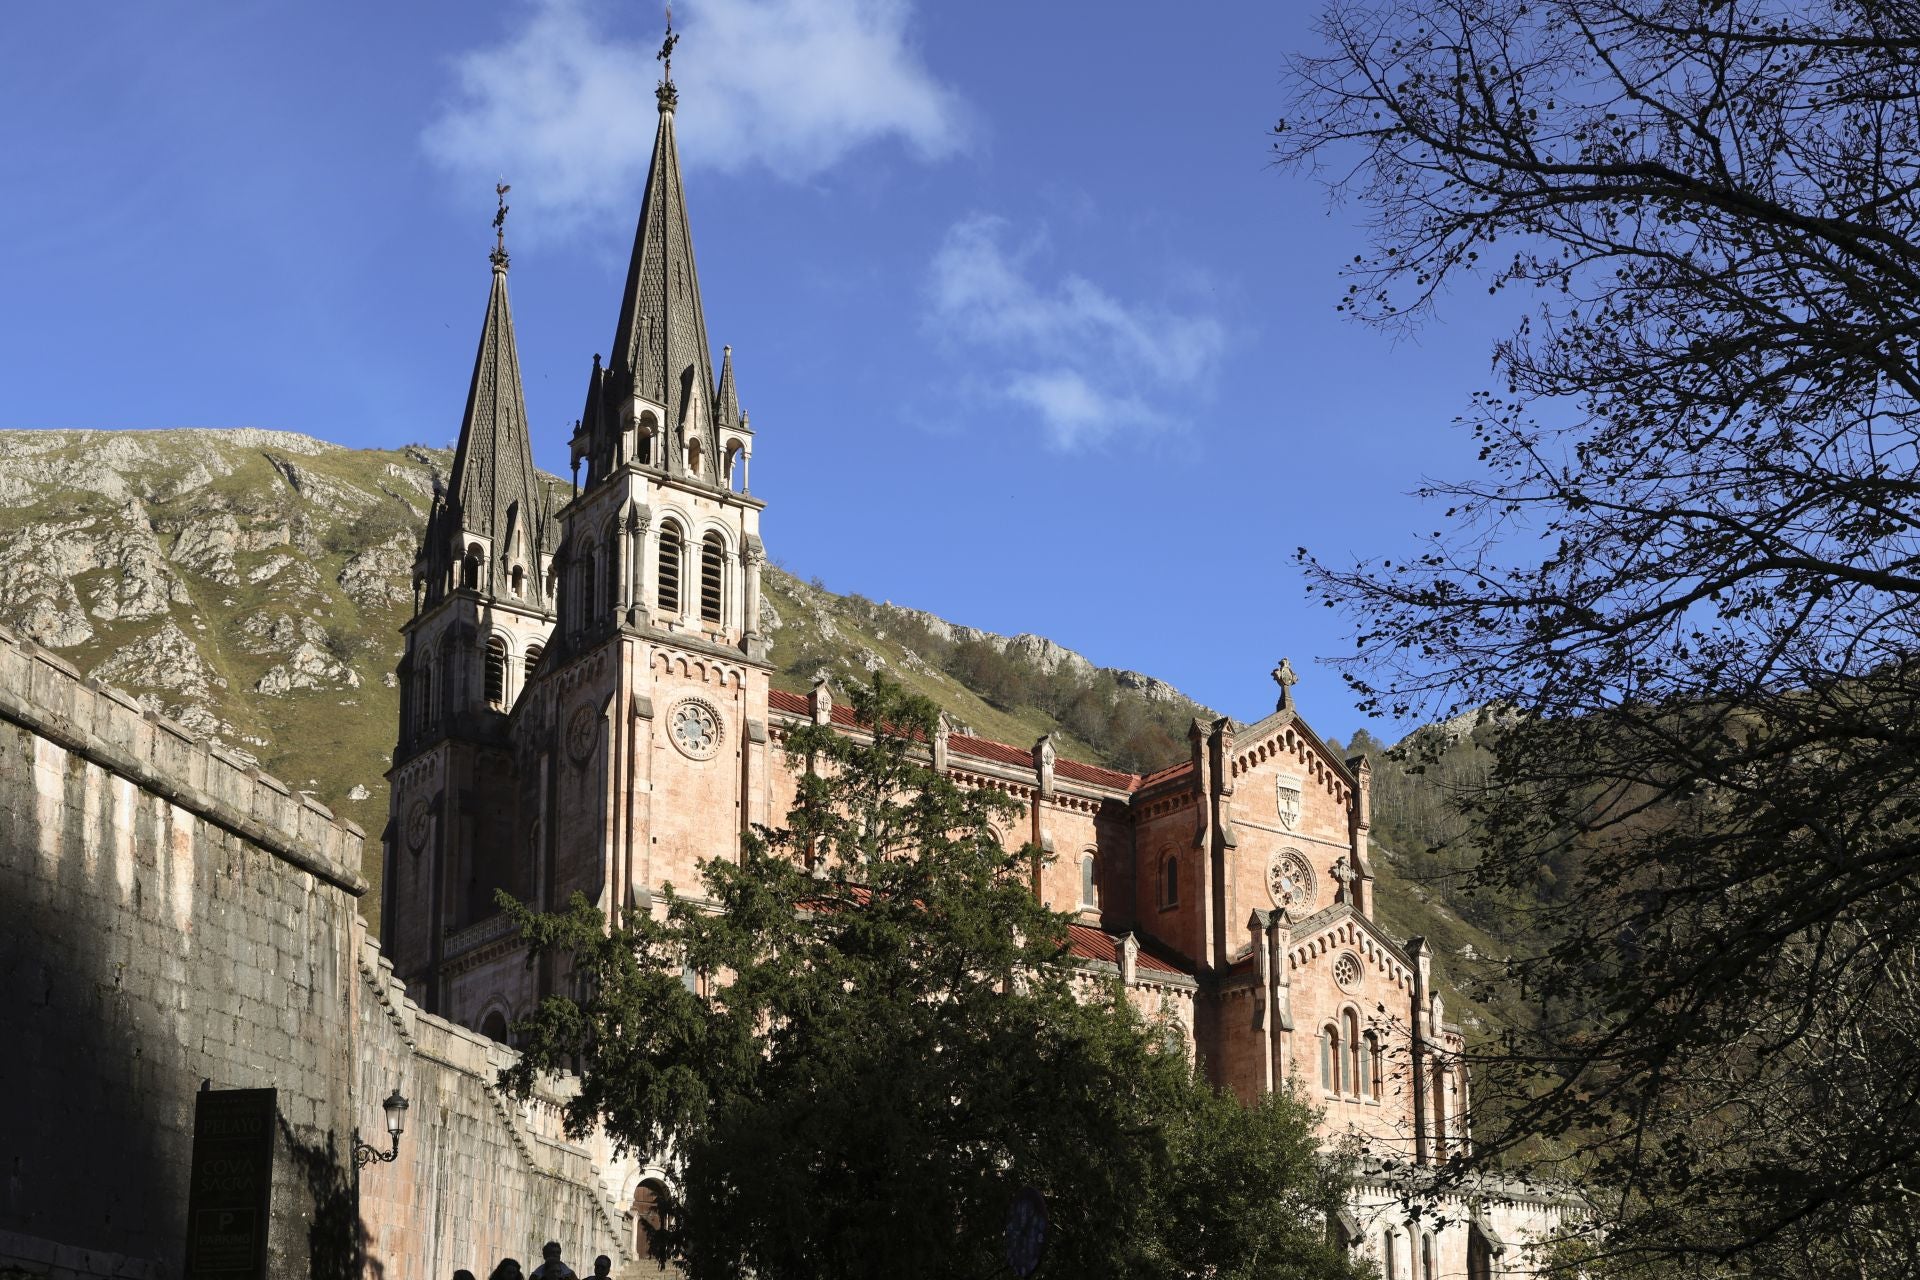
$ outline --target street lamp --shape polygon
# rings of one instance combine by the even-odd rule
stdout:
[[[383,1153],[374,1147],[355,1139],[353,1145],[354,1166],[358,1168],[373,1162],[391,1162],[397,1158],[399,1141],[404,1128],[409,1102],[397,1089],[382,1103],[391,1140],[390,1149]]]

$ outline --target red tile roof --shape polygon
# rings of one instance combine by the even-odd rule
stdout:
[[[1183,773],[1192,769],[1192,760],[1170,766],[1146,775],[1140,779],[1139,785],[1144,786],[1154,784],[1171,779]]]
[[[1103,930],[1085,925],[1069,924],[1069,953],[1080,958],[1119,964],[1119,944],[1117,939]],[[1181,965],[1178,957],[1150,940],[1143,940],[1136,961],[1137,969],[1172,974],[1191,974],[1191,969]]]
[[[1008,744],[957,733],[949,736],[949,749],[962,754],[1006,764],[1023,765],[1031,768],[1033,764],[1032,750],[1023,750]]]
[[[1184,762],[1145,776],[1060,758],[1055,765],[1056,775],[1069,780],[1129,792],[1147,784],[1169,779],[1191,768],[1191,761]],[[960,755],[1001,764],[1029,768],[1033,766],[1032,749],[966,734],[954,733],[949,736],[949,750]],[[769,689],[769,709],[774,712],[800,716],[811,716],[811,699],[806,695]],[[833,724],[849,726],[855,724],[853,708],[849,704],[837,703],[830,709]]]
[[[1103,786],[1130,791],[1141,782],[1140,775],[1114,770],[1060,758],[1055,767],[1059,776]]]

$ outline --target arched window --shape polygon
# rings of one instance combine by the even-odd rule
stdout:
[[[1080,866],[1080,906],[1084,909],[1092,909],[1098,907],[1097,864],[1096,855],[1090,851],[1082,855]]]
[[[1163,867],[1161,905],[1164,908],[1176,906],[1179,901],[1179,875],[1177,855],[1170,853],[1166,855]]]
[[[1363,1092],[1361,1060],[1363,1053],[1363,1044],[1359,1033],[1358,1018],[1354,1010],[1349,1009],[1344,1013],[1343,1020],[1344,1039],[1349,1057],[1346,1066],[1346,1082],[1348,1091],[1357,1094]]]
[[[1330,1093],[1341,1092],[1342,1066],[1342,1048],[1340,1032],[1335,1024],[1329,1023],[1322,1030],[1322,1087]]]
[[[656,601],[659,610],[670,615],[680,615],[682,607],[681,584],[682,579],[683,539],[679,526],[671,520],[662,524],[659,541],[659,554]]]
[[[653,1233],[663,1225],[663,1204],[665,1188],[656,1182],[649,1180],[639,1184],[635,1191],[631,1207],[635,1226],[634,1252],[637,1257],[650,1257],[650,1243]]]
[[[506,1044],[508,1039],[508,1023],[502,1012],[496,1009],[487,1015],[479,1028],[480,1033],[499,1043]]]
[[[590,542],[581,549],[577,564],[577,580],[580,592],[579,622],[582,627],[591,625],[596,619],[595,597],[596,593],[596,566],[593,546]]]
[[[1380,1083],[1379,1076],[1383,1065],[1380,1060],[1378,1039],[1376,1033],[1369,1031],[1362,1037],[1360,1055],[1360,1091],[1362,1096],[1378,1101],[1380,1097]]]
[[[1448,1147],[1446,1103],[1446,1070],[1437,1060],[1431,1069],[1432,1097],[1432,1125],[1434,1141],[1434,1151],[1436,1159],[1442,1160],[1446,1159]]]
[[[744,449],[736,442],[726,451],[723,467],[723,483],[731,492],[744,492]]]
[[[462,577],[461,584],[464,588],[479,589],[484,555],[481,547],[476,542],[467,548],[462,564]]]
[[[1382,1276],[1384,1280],[1398,1280],[1397,1259],[1397,1246],[1396,1233],[1390,1228],[1383,1230],[1381,1246]]]
[[[704,459],[702,441],[697,436],[690,439],[687,446],[687,467],[690,474],[697,477],[703,477],[703,467]]]
[[[521,566],[516,565],[511,569],[510,582],[510,587],[512,595],[517,598],[523,597],[525,584],[525,572]]]
[[[525,677],[530,681],[533,676],[544,653],[543,646],[535,644],[529,647],[525,655],[524,664]]]
[[[419,731],[424,731],[430,728],[436,718],[434,714],[433,685],[433,673],[431,667],[424,664],[420,668],[418,678],[418,703],[416,709],[415,723]]]
[[[1467,1280],[1491,1280],[1493,1251],[1490,1242],[1477,1222],[1469,1225],[1467,1252]]]
[[[703,540],[701,554],[700,610],[702,621],[717,625],[723,620],[725,546],[719,533],[709,533]]]
[[[498,635],[492,635],[487,639],[485,659],[485,691],[488,704],[498,709],[505,708],[507,692],[507,647],[504,639]]]
[[[1437,1280],[1434,1264],[1433,1240],[1431,1235],[1423,1233],[1421,1239],[1421,1275],[1420,1280]]]
[[[642,415],[637,424],[636,457],[640,464],[649,466],[654,465],[654,444],[657,422],[651,412]]]

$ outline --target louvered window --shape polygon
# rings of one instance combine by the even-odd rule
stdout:
[[[589,626],[595,621],[596,565],[591,546],[582,551],[578,566],[578,577],[581,598],[579,618],[581,627]]]
[[[703,542],[701,558],[702,569],[701,586],[701,617],[704,622],[718,624],[723,620],[724,546],[718,534],[709,534]]]
[[[658,608],[664,613],[677,616],[682,610],[681,584],[682,578],[683,540],[678,526],[670,522],[662,526],[659,544],[659,559],[656,597]]]
[[[505,708],[506,697],[507,649],[503,639],[498,635],[488,638],[486,649],[485,684],[487,703],[496,708]]]
[[[525,655],[524,667],[526,678],[531,680],[537,668],[543,653],[543,646],[536,645],[530,647]]]

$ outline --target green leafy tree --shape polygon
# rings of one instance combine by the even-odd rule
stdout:
[[[1476,1124],[1476,1155],[1490,1160],[1541,1134],[1556,1141],[1602,1213],[1594,1249],[1615,1267],[1758,1274],[1913,1276],[1920,1267],[1920,1077],[1914,1073],[1912,982],[1920,961],[1920,349],[1920,9],[1903,0],[1336,0],[1323,10],[1324,49],[1293,64],[1296,99],[1276,138],[1280,161],[1318,171],[1365,209],[1371,242],[1352,264],[1347,310],[1390,329],[1415,323],[1462,284],[1518,295],[1516,328],[1494,348],[1494,381],[1466,410],[1484,471],[1428,490],[1447,515],[1413,556],[1362,565],[1308,563],[1314,585],[1357,622],[1356,686],[1376,707],[1432,717],[1497,707],[1502,723],[1486,775],[1458,790],[1479,885],[1509,905],[1535,891],[1537,948],[1516,948],[1507,976],[1540,1004],[1541,1020],[1476,1069],[1476,1099],[1506,1103],[1502,1122]]]
[[[738,855],[707,862],[698,898],[667,891],[662,912],[611,926],[580,898],[566,914],[538,916],[508,902],[538,955],[570,961],[579,997],[550,999],[519,1028],[526,1050],[507,1082],[524,1092],[540,1071],[574,1066],[583,1084],[566,1117],[577,1131],[599,1122],[630,1149],[672,1152],[679,1183],[653,1247],[695,1277],[989,1277],[1006,1274],[1004,1231],[1011,1200],[1028,1185],[1044,1193],[1052,1226],[1042,1275],[1337,1277],[1353,1273],[1326,1226],[1344,1188],[1338,1170],[1315,1149],[1311,1112],[1287,1094],[1245,1108],[1196,1080],[1186,1056],[1132,1010],[1118,990],[1069,962],[1065,918],[1037,902],[1030,886],[1038,849],[1008,855],[989,826],[1009,805],[995,793],[961,789],[914,757],[934,725],[934,706],[881,680],[853,697],[863,734],[798,726],[785,749],[809,765],[787,827],[748,835]]]

